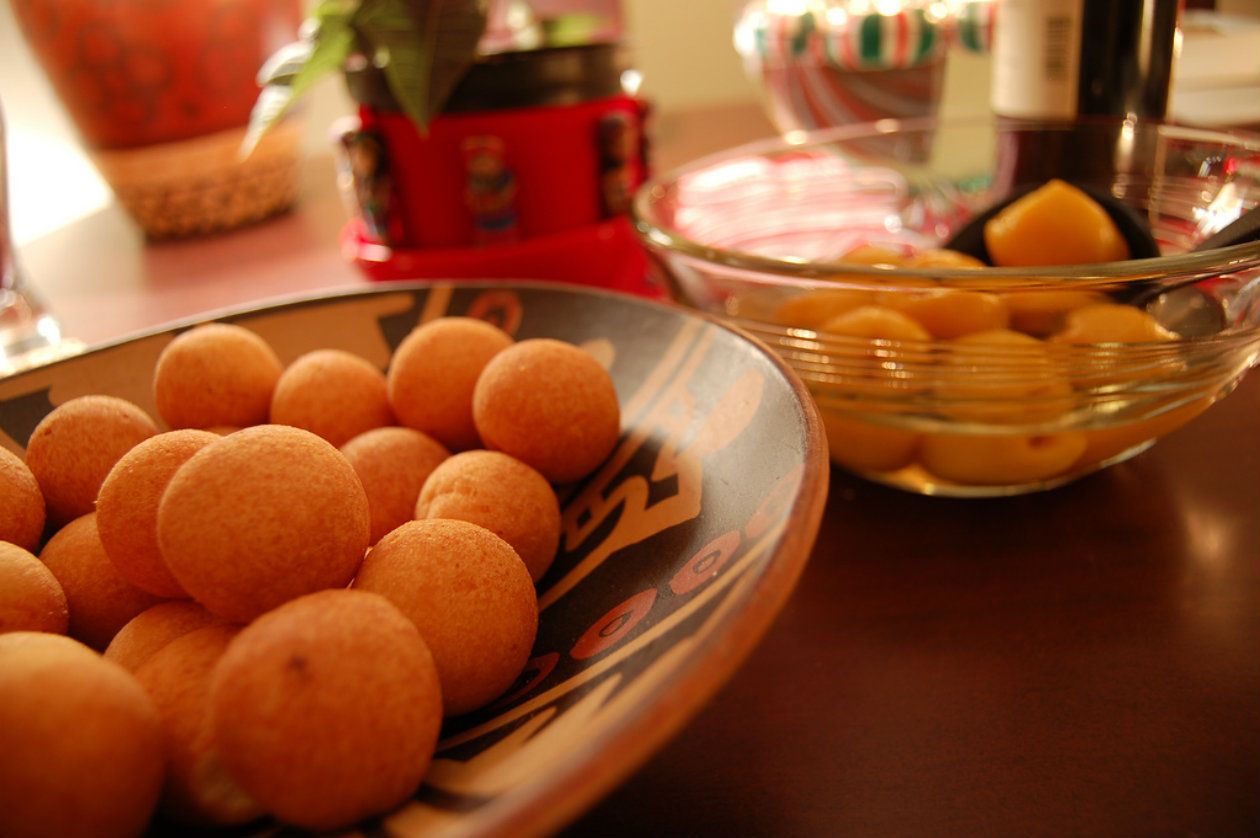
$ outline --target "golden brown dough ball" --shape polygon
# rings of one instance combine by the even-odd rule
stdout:
[[[40,558],[57,579],[65,593],[69,610],[69,635],[97,650],[103,650],[122,627],[138,614],[161,601],[159,597],[132,586],[118,572],[105,553],[96,525],[96,514],[92,513],[72,521],[50,539],[40,554]]]
[[[512,345],[511,337],[493,325],[477,319],[462,317],[446,317],[431,321],[415,328],[395,350],[387,376],[389,400],[400,423],[430,435],[455,452],[481,445],[473,419],[472,402],[477,379],[491,358]]]
[[[162,494],[175,471],[194,454],[221,437],[206,431],[184,429],[156,435],[142,442],[125,454],[115,465],[102,484],[97,502],[97,527],[108,557],[122,576],[132,585],[159,596],[178,598],[187,597],[187,593],[171,574],[161,554],[157,541],[157,510]]]
[[[175,600],[156,604],[140,613],[124,625],[116,634],[104,651],[103,656],[118,663],[133,673],[150,657],[172,641],[188,633],[222,621],[199,604],[190,600]]]
[[[125,838],[142,833],[157,803],[165,771],[162,736],[156,708],[131,674],[69,638],[51,634],[18,632],[0,635],[0,731],[4,732],[0,754],[0,834],[12,838],[77,838]]]
[[[534,583],[541,579],[554,560],[561,532],[561,515],[558,500],[552,487],[540,473],[504,453],[480,450],[457,454],[438,466],[424,484],[415,507],[415,518],[438,518],[463,520],[484,527],[507,542],[522,559]]]
[[[410,428],[390,427],[371,430],[355,437],[342,446],[341,450],[361,480],[368,499],[371,517],[371,543],[375,543],[387,533],[414,517],[417,499],[425,481],[436,467],[450,455],[447,449],[428,435]]]
[[[353,587],[382,594],[415,623],[433,655],[439,675],[445,715],[459,715],[485,705],[503,693],[519,675],[528,660],[537,629],[538,611],[535,590],[523,563],[508,544],[485,528],[463,521],[431,519],[407,523],[383,538],[368,554]]]
[[[211,323],[195,327],[175,337],[159,355],[154,374],[154,392],[158,413],[171,429],[206,428],[222,425],[244,427],[267,422],[273,390],[283,370],[279,357],[262,338],[243,327],[222,323]]]
[[[311,432],[286,426],[268,425],[239,430],[196,453],[174,474],[162,498],[158,514],[158,542],[168,567],[181,585],[210,611],[231,621],[244,622],[294,597],[324,588],[345,587],[353,576],[369,543],[369,513],[367,497],[352,467],[338,450]]]
[[[65,594],[56,578],[48,568],[26,549],[0,540],[0,632],[29,631],[65,634],[68,628],[68,608]]]
[[[303,428],[323,438],[335,446],[340,446],[353,437],[369,430],[394,424],[394,416],[387,396],[385,375],[365,359],[345,351],[329,349],[310,352],[296,359],[282,374],[273,393],[270,410],[270,422]]]
[[[231,641],[240,631],[240,626],[222,623],[198,629],[173,640],[151,657],[134,672],[156,706],[165,735],[168,772],[159,808],[176,821],[225,825],[245,823],[264,814],[261,806],[240,788],[221,763],[214,745],[209,709],[210,684],[214,668]]]
[[[620,410],[614,385],[607,371],[590,355],[572,344],[550,339],[534,339],[519,342],[490,360],[478,381],[474,396],[474,418],[484,446],[510,454],[541,472],[549,480],[556,483],[572,482],[592,472],[613,450],[620,434]]]
[[[383,597],[361,591],[332,589],[297,598],[266,614],[240,632],[219,661],[211,683],[211,721],[219,757],[242,788],[282,821],[314,829],[333,829],[394,807],[415,791],[429,766],[441,722],[441,697],[433,658],[413,624]]]
[[[21,458],[0,446],[0,541],[6,541],[30,551],[37,550],[43,533],[46,513],[43,496],[36,478]]]
[[[157,433],[158,427],[145,412],[130,402],[110,396],[90,395],[72,399],[55,408],[39,422],[28,441],[26,463],[38,482],[46,503],[48,516],[58,526],[93,511],[98,492],[104,479],[117,461],[134,446]]]

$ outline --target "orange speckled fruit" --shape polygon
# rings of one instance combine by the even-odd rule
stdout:
[[[345,351],[328,349],[310,352],[294,360],[279,378],[272,396],[270,418],[272,423],[289,425],[311,431],[337,447],[363,432],[393,424],[394,416],[388,400],[385,375],[365,359]]]
[[[134,587],[121,576],[108,558],[100,539],[96,523],[96,513],[72,521],[51,538],[40,554],[40,558],[57,579],[65,594],[69,609],[69,635],[98,650],[104,650],[119,630],[138,614],[161,601],[159,597]]]
[[[438,518],[462,520],[484,527],[507,542],[521,558],[534,582],[540,580],[553,561],[560,538],[561,522],[559,503],[552,487],[540,473],[506,454],[489,451],[469,451],[455,455],[438,466],[426,481],[415,505],[415,518]]]
[[[1123,236],[1105,209],[1083,191],[1063,181],[1055,179],[1014,201],[985,224],[984,240],[993,264],[1005,267],[1086,264],[1129,259],[1129,249]]]
[[[154,392],[158,413],[171,429],[225,426],[245,427],[267,422],[273,390],[282,372],[282,364],[270,346],[258,335],[242,327],[223,323],[199,325],[175,337],[159,355],[154,374]]]
[[[181,598],[188,595],[171,574],[161,554],[157,541],[157,512],[161,497],[171,477],[192,455],[221,437],[208,431],[185,429],[156,435],[140,443],[119,459],[102,484],[97,502],[97,526],[108,557],[122,576],[134,586],[159,596]]]
[[[1034,336],[1046,337],[1061,329],[1066,318],[1071,311],[1089,305],[1107,302],[1108,298],[1101,292],[1064,290],[1014,291],[1001,296],[1010,314],[1011,329]]]
[[[781,325],[798,328],[817,330],[826,322],[859,307],[875,304],[877,297],[875,291],[864,289],[837,288],[812,291],[801,294],[784,301],[776,310],[775,319]]]
[[[22,459],[7,449],[0,447],[0,541],[6,541],[30,551],[37,550],[43,532],[46,515],[44,500],[38,482]]]
[[[945,248],[938,248],[921,251],[905,259],[903,263],[904,268],[925,269],[939,268],[953,270],[962,270],[981,269],[987,267],[982,260],[963,252]]]
[[[1067,432],[1032,435],[1010,434],[924,434],[920,449],[920,459],[923,466],[937,476],[963,484],[982,485],[1016,485],[1049,479],[1066,473],[1086,450],[1086,438],[1081,432]]]
[[[354,584],[356,589],[382,594],[416,624],[432,653],[439,674],[445,714],[457,716],[487,704],[509,688],[527,663],[537,629],[538,611],[535,590],[523,563],[507,543],[484,528],[464,521],[430,519],[408,523],[383,538],[369,553]]]
[[[1084,306],[1067,313],[1063,329],[1052,336],[1050,340],[1060,343],[1124,343],[1157,342],[1175,340],[1177,335],[1165,328],[1146,311],[1131,306],[1104,303]]]
[[[932,339],[930,333],[908,316],[885,306],[872,305],[859,307],[833,318],[822,325],[821,330],[827,333],[841,336],[874,339],[924,341]]]
[[[928,331],[935,339],[950,339],[973,333],[1006,328],[1009,324],[1009,313],[999,295],[981,292],[955,289],[940,289],[921,293],[886,294],[883,298],[884,305],[901,312]]]
[[[433,658],[415,626],[382,596],[355,590],[328,590],[297,598],[260,617],[234,637],[214,670],[210,690],[211,726],[219,758],[242,788],[282,821],[313,829],[334,829],[396,806],[416,790],[430,764],[441,722],[441,694]]]
[[[822,418],[827,437],[830,458],[834,463],[859,472],[895,471],[913,462],[920,434],[916,432],[879,424],[833,411],[822,410]]]
[[[0,730],[4,734],[0,753],[0,836],[128,838],[142,834],[155,808],[165,775],[162,732],[155,706],[132,675],[74,640],[55,634],[17,632],[0,635]]]
[[[30,552],[19,546],[0,541],[0,634],[15,631],[31,631],[64,634],[68,631],[68,606],[65,594],[53,573]]]
[[[212,612],[230,621],[245,622],[296,596],[325,588],[345,587],[353,577],[369,543],[369,508],[361,482],[343,455],[329,443],[308,431],[280,425],[265,425],[241,430],[199,450],[173,475],[158,510],[158,542],[169,569],[188,593]]]
[[[620,435],[620,407],[610,374],[590,354],[571,344],[551,339],[524,340],[499,353],[486,366],[474,390],[473,413],[477,429],[486,448],[505,452],[532,467],[553,483],[571,482],[589,474],[607,458],[615,446]]]
[[[904,252],[879,245],[867,244],[856,247],[846,252],[839,261],[850,264],[899,266],[903,265],[907,257]]]
[[[157,708],[164,729],[169,769],[160,804],[163,812],[177,821],[225,825],[245,823],[264,814],[261,806],[239,787],[223,766],[215,749],[209,709],[210,685],[214,668],[231,641],[241,631],[239,626],[221,623],[194,630],[173,640],[151,657],[135,671],[136,678],[148,693]]]
[[[39,422],[28,441],[26,463],[38,481],[46,503],[48,515],[54,524],[60,525],[93,511],[100,487],[115,463],[134,446],[157,433],[158,427],[145,412],[130,402],[110,396],[90,395],[68,400],[50,412]]]
[[[444,317],[417,326],[399,345],[393,355],[387,377],[389,399],[400,424],[428,434],[450,449],[455,451],[478,447],[482,444],[473,420],[473,394],[478,378],[490,359],[513,344],[512,338],[500,329],[484,321],[465,317]]]

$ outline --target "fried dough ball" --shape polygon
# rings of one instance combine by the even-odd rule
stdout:
[[[361,480],[368,499],[371,519],[370,542],[374,544],[387,533],[414,517],[417,499],[426,480],[437,466],[450,456],[447,449],[428,435],[410,428],[386,427],[368,431],[353,438],[342,446],[341,450]]]
[[[165,735],[168,772],[159,807],[164,813],[177,821],[225,825],[245,823],[264,814],[261,806],[239,787],[221,763],[214,745],[209,708],[210,684],[214,668],[231,641],[241,631],[239,626],[221,623],[198,629],[175,639],[153,655],[134,672],[156,706]]]
[[[441,694],[433,658],[415,626],[382,596],[354,590],[327,590],[297,598],[260,617],[235,636],[215,668],[210,691],[211,725],[219,757],[242,788],[282,821],[314,829],[332,829],[392,808],[415,791],[430,764],[441,722]]]
[[[65,594],[56,578],[48,568],[26,549],[0,540],[0,634],[17,631],[29,631],[65,634],[68,628],[68,607]]]
[[[43,533],[46,514],[43,496],[36,478],[24,461],[7,449],[0,447],[0,541],[5,541],[31,551],[37,550]]]
[[[475,387],[473,409],[476,425],[485,447],[505,452],[538,470],[552,483],[566,483],[585,477],[610,455],[620,435],[620,412],[616,391],[609,373],[589,354],[575,346],[553,339],[533,339],[519,342],[495,356],[485,368]]]
[[[351,580],[369,544],[369,503],[355,471],[335,447],[310,432],[286,426],[266,425],[239,430],[196,453],[173,475],[158,510],[158,542],[169,569],[184,588],[210,611],[231,621],[245,622],[296,596],[324,588],[344,587]]]
[[[400,423],[432,436],[448,448],[455,451],[479,447],[481,442],[474,424],[472,406],[474,388],[482,371],[491,358],[513,344],[512,338],[500,329],[484,321],[465,317],[444,317],[421,324],[406,336],[394,352],[387,377],[389,400]]]
[[[133,673],[150,657],[172,641],[193,631],[223,621],[192,600],[175,600],[154,605],[137,615],[119,630],[104,651],[103,656],[118,663]]]
[[[267,422],[273,390],[283,370],[281,362],[269,345],[258,335],[240,326],[222,323],[211,323],[194,327],[174,338],[159,355],[154,374],[154,392],[158,413],[171,429],[207,428],[220,425],[245,427]]]
[[[135,587],[163,597],[181,598],[189,596],[167,568],[157,542],[157,513],[162,494],[174,472],[195,453],[221,437],[213,433],[190,428],[156,435],[142,442],[125,454],[115,465],[102,484],[97,502],[97,526],[108,557],[122,576]]]
[[[38,482],[46,503],[48,515],[54,524],[60,525],[93,511],[99,488],[114,465],[129,449],[159,432],[156,424],[142,409],[125,400],[109,396],[90,395],[72,399],[55,408],[39,422],[28,441],[26,463]]]
[[[40,554],[40,558],[57,579],[65,593],[69,610],[69,635],[97,650],[103,650],[123,626],[140,613],[161,601],[158,597],[133,586],[125,580],[109,560],[102,545],[96,523],[96,513],[73,520],[51,538]]]
[[[415,623],[433,655],[440,682],[445,715],[457,716],[485,705],[503,693],[519,675],[528,659],[537,629],[538,612],[535,591],[524,564],[508,544],[485,528],[463,521],[432,519],[409,522],[384,537],[368,554],[353,587],[382,594]]]
[[[154,705],[131,674],[69,638],[52,634],[17,632],[0,635],[0,730],[4,734],[0,753],[0,834],[8,836],[63,838],[124,838],[141,834],[152,815],[161,790],[165,768],[161,727]]]
[[[561,521],[559,504],[553,488],[539,472],[501,452],[478,450],[457,454],[439,465],[425,482],[415,506],[415,519],[438,518],[466,521],[488,529],[508,543],[522,559],[534,583],[542,578],[554,559],[561,532]]]
[[[310,352],[293,361],[280,377],[272,396],[270,411],[270,422],[306,429],[338,447],[360,433],[393,424],[395,418],[389,403],[384,373],[364,359],[346,351],[329,349]]]

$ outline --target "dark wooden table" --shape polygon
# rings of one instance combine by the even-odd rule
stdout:
[[[569,831],[578,835],[969,836],[1260,836],[1260,376],[1252,376],[1230,398],[1134,460],[1052,492],[1001,500],[967,501],[919,497],[869,484],[833,470],[830,498],[816,548],[796,591],[767,637],[721,694],[669,746]]]
[[[1260,836],[1260,375],[1253,375],[1232,395],[1189,426],[1127,463],[1052,492],[1004,500],[960,501],[913,496],[866,483],[836,471],[817,547],[798,588],[766,638],[717,698],[645,767],[566,831],[566,836],[668,835],[881,836]],[[192,242],[147,245],[116,206],[25,247],[27,268],[72,337],[95,343],[210,310],[299,292],[364,284],[337,251],[336,234],[343,218],[327,158],[310,160],[302,200],[294,213],[251,229]],[[662,167],[770,132],[756,108],[736,107],[661,117],[654,151]]]

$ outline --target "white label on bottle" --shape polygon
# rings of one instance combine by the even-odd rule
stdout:
[[[1079,70],[1084,0],[999,0],[995,9],[991,103],[994,111],[1000,115],[1021,118],[1070,119],[1077,115]]]

